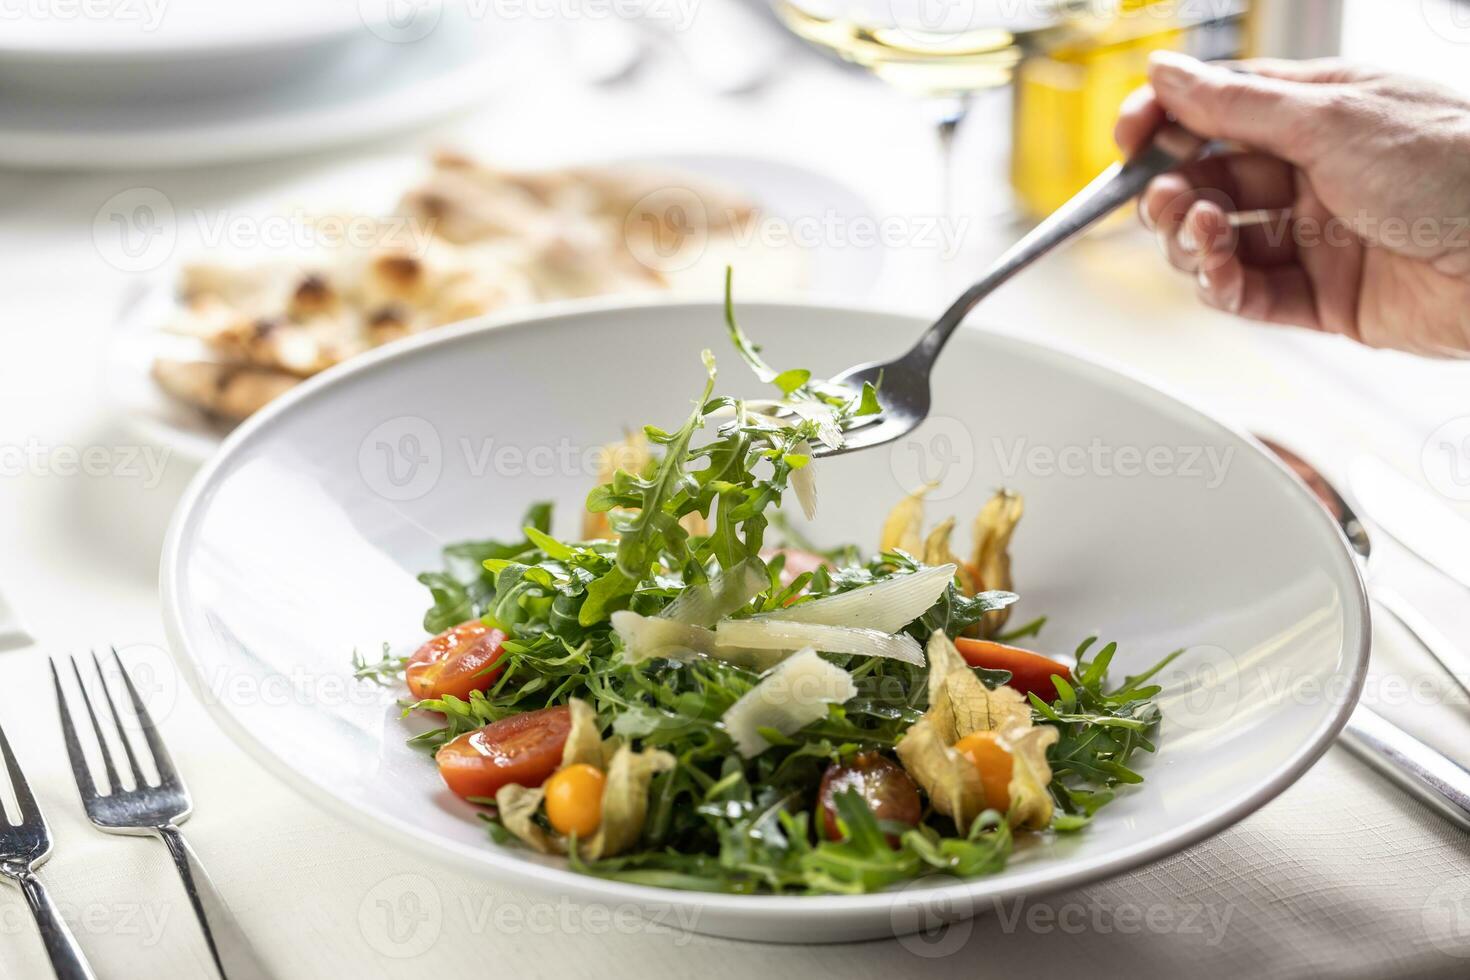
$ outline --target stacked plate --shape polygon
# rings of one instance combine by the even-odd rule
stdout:
[[[449,0],[254,0],[249,4],[225,4],[210,0],[90,0],[74,4],[25,0],[0,12],[0,82],[8,96],[0,105],[0,164],[57,168],[129,167],[192,164],[309,149],[379,134],[463,107],[484,96],[490,86],[492,18]]]

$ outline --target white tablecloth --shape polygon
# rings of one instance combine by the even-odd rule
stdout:
[[[0,446],[40,446],[39,455],[0,479],[0,584],[40,644],[0,655],[0,717],[56,831],[57,851],[43,875],[104,977],[178,979],[208,976],[205,951],[164,851],[153,842],[101,836],[84,823],[65,766],[45,656],[116,642],[148,675],[165,734],[192,789],[198,811],[184,828],[278,977],[418,977],[450,971],[498,976],[720,977],[826,975],[846,977],[1038,975],[1244,977],[1461,977],[1470,967],[1470,841],[1336,748],[1281,798],[1216,839],[1158,864],[1086,889],[992,909],[930,943],[911,940],[824,947],[780,947],[719,941],[648,923],[625,909],[587,909],[431,868],[323,813],[272,780],[219,732],[168,668],[159,622],[155,575],[162,530],[192,467],[173,457],[157,476],[122,463],[123,453],[148,449],[107,407],[98,382],[113,311],[131,277],[110,266],[92,242],[92,218],[108,197],[129,187],[159,187],[179,210],[215,213],[309,172],[354,159],[347,151],[280,163],[137,175],[0,174],[0,253],[6,257],[0,316]],[[1189,283],[1168,276],[1145,235],[1105,233],[1039,267],[987,305],[983,320],[1129,364],[1227,416],[1290,440],[1339,473],[1354,453],[1370,449],[1417,478],[1422,443],[1440,423],[1470,413],[1470,368],[1350,349],[1341,343],[1240,326],[1194,307]],[[931,143],[913,107],[867,81],[804,62],[758,98],[719,101],[682,83],[670,68],[645,72],[636,88],[588,91],[548,74],[523,94],[496,92],[477,115],[411,138],[415,148],[456,141],[514,163],[713,150],[773,156],[827,172],[866,195],[876,215],[933,214]],[[1384,627],[1369,695],[1383,712],[1464,759],[1470,759],[1466,707],[1445,678],[1398,633]],[[1384,541],[1378,573],[1423,602],[1450,636],[1470,636],[1466,595]],[[929,252],[892,255],[874,298],[884,305],[931,311],[944,305]],[[46,964],[18,894],[0,889],[0,980],[44,977]],[[995,195],[990,132],[981,124],[966,135],[961,166]],[[975,269],[1010,233],[978,221],[954,270]],[[117,463],[106,476],[66,472],[56,451],[99,446]],[[402,138],[372,150],[402,150]]]

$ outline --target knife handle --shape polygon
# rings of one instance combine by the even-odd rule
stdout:
[[[1372,599],[1409,631],[1451,677],[1466,694],[1470,696],[1470,658],[1454,644],[1416,607],[1399,593],[1388,587],[1375,585],[1372,591]]]
[[[1470,831],[1470,772],[1369,709],[1359,704],[1355,709],[1338,740],[1363,760],[1463,830]]]

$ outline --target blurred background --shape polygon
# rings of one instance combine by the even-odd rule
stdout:
[[[135,442],[172,452],[179,485],[232,425],[301,380],[378,345],[471,317],[609,295],[718,297],[725,265],[734,267],[737,299],[791,297],[936,314],[1006,246],[1115,159],[1111,128],[1121,99],[1142,82],[1149,52],[1167,47],[1207,58],[1348,56],[1470,87],[1470,4],[1456,0],[256,0],[9,0],[0,9],[0,241],[8,258],[0,400],[16,419],[50,406],[23,434],[56,442]],[[1267,434],[1313,421],[1308,439],[1328,461],[1366,443],[1413,471],[1429,432],[1462,412],[1463,368],[1355,348],[1337,339],[1241,325],[1202,308],[1134,220],[1119,216],[988,300],[974,320],[1121,362]],[[146,569],[173,496],[161,494],[157,520],[101,527]],[[1393,411],[1359,411],[1392,400]]]

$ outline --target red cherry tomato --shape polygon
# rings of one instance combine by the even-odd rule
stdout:
[[[962,637],[954,641],[958,650],[971,667],[1011,671],[1012,676],[1007,685],[1023,694],[1033,693],[1049,704],[1057,699],[1058,693],[1052,678],[1055,674],[1070,683],[1073,676],[1066,665],[1036,653],[996,642]]]
[[[471,691],[488,689],[503,671],[503,666],[491,667],[502,656],[505,633],[487,626],[477,619],[460,624],[435,636],[424,644],[409,658],[405,673],[409,689],[418,699],[436,699],[449,695],[467,700]]]
[[[875,752],[858,754],[849,762],[831,764],[824,774],[819,787],[818,798],[827,839],[840,839],[834,795],[845,790],[856,790],[879,820],[900,823],[910,827],[917,826],[923,812],[918,790],[912,779],[901,766]],[[898,838],[890,833],[887,837],[890,846],[897,846]]]
[[[503,785],[516,784],[529,787],[540,786],[560,765],[564,746],[571,726],[570,711],[565,705],[515,715],[460,736],[443,746],[435,756],[439,771],[451,791],[464,798],[475,797],[492,798]]]

